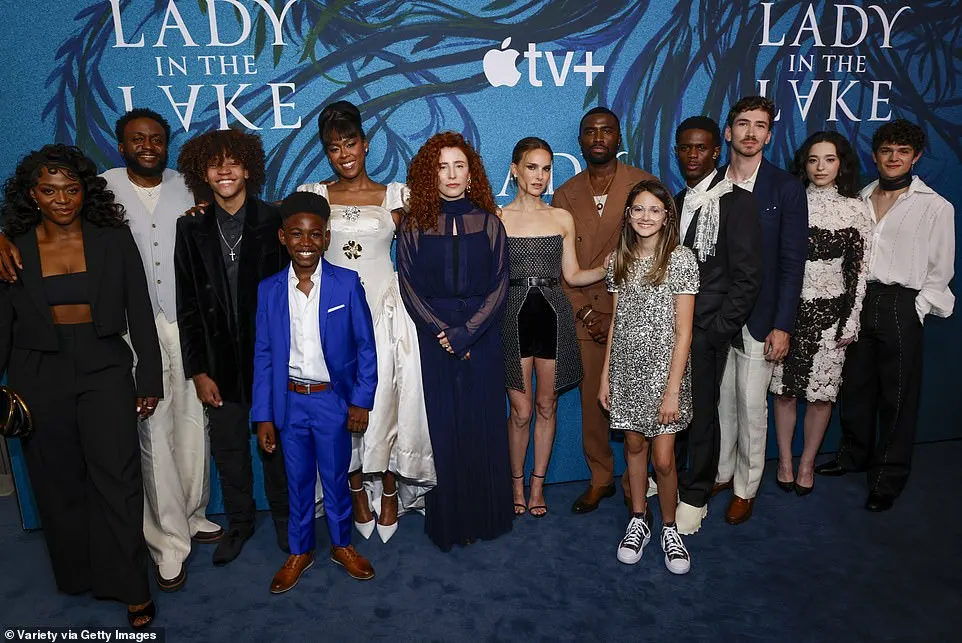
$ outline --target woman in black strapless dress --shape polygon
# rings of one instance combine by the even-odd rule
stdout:
[[[510,274],[508,300],[502,326],[506,380],[511,409],[508,424],[512,471],[515,514],[520,515],[527,511],[537,518],[547,514],[543,488],[555,432],[558,393],[578,384],[583,375],[571,308],[561,286],[561,276],[571,285],[584,286],[604,279],[604,267],[581,271],[575,252],[573,219],[567,211],[547,205],[540,199],[550,180],[552,157],[550,146],[541,139],[530,137],[520,140],[513,151],[511,172],[518,189],[515,199],[502,209],[502,220],[507,231]],[[534,461],[529,499],[524,498],[524,465],[530,434],[531,417],[535,413]],[[539,384],[532,395],[532,373]]]

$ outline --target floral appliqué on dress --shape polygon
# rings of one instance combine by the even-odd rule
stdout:
[[[354,240],[349,240],[342,248],[346,257],[349,259],[358,259],[361,255],[363,248],[359,243]]]

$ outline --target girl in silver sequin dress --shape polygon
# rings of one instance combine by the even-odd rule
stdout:
[[[668,189],[657,181],[642,181],[629,192],[619,245],[608,265],[608,289],[614,293],[615,315],[610,329],[599,399],[611,415],[610,428],[624,431],[624,448],[630,483],[632,516],[617,551],[618,560],[629,565],[639,561],[652,533],[646,503],[649,449],[656,473],[662,520],[661,542],[667,568],[676,575],[689,572],[690,558],[675,525],[677,486],[673,434],[687,427],[692,415],[689,356],[694,310],[694,296],[698,290],[699,272],[693,251],[678,244],[678,214]]]

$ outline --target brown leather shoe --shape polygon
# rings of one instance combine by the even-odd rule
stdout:
[[[590,485],[576,500],[572,506],[572,512],[581,514],[588,513],[595,510],[602,499],[615,495],[615,485],[613,484],[601,487]]]
[[[343,547],[332,546],[331,551],[331,560],[335,563],[342,566],[352,578],[359,580],[368,580],[373,578],[375,574],[372,566],[369,561],[362,556],[350,545]]]
[[[290,555],[282,566],[274,576],[271,583],[270,590],[271,594],[280,594],[288,591],[296,585],[302,573],[314,565],[315,560],[315,556],[313,551],[304,554],[296,555]]]
[[[733,488],[733,483],[731,480],[727,482],[716,482],[713,486],[711,492],[711,497],[714,497],[721,492],[725,490]]]
[[[751,517],[754,503],[754,498],[750,499],[743,499],[734,494],[728,506],[725,518],[726,522],[732,525],[737,525],[745,522]]]

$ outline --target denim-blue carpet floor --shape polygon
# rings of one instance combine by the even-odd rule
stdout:
[[[285,558],[276,545],[268,514],[258,514],[258,530],[237,561],[221,569],[211,566],[212,546],[194,546],[185,589],[173,594],[154,593],[158,606],[157,626],[165,629],[167,641],[247,642],[256,641],[721,641],[745,642],[962,641],[962,440],[917,446],[910,484],[891,511],[875,515],[862,509],[867,488],[864,475],[817,479],[815,492],[803,498],[780,491],[774,484],[774,463],[769,461],[752,520],[733,528],[722,520],[730,491],[714,498],[701,532],[685,539],[693,560],[688,576],[674,577],[666,570],[656,535],[634,567],[619,563],[614,554],[627,519],[620,491],[589,515],[573,515],[569,507],[585,483],[550,484],[545,491],[550,513],[545,518],[521,517],[507,536],[442,553],[424,537],[422,516],[404,515],[398,532],[388,545],[353,534],[358,550],[373,562],[377,578],[366,583],[352,580],[322,554],[293,591],[276,597],[268,592],[271,577]],[[21,531],[15,498],[0,498],[0,629],[18,626],[125,626],[124,608],[117,603],[57,594],[41,534]],[[326,553],[326,524],[317,521],[319,553]],[[660,513],[653,502],[657,536]]]

